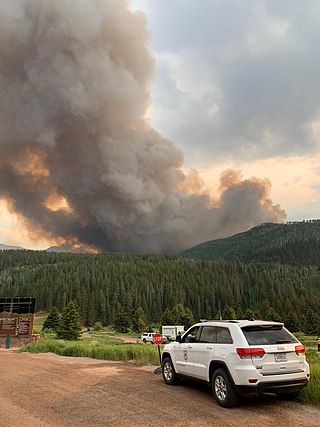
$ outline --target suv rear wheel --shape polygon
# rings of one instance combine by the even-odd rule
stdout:
[[[173,385],[177,383],[178,382],[178,378],[175,372],[174,367],[172,361],[170,357],[166,357],[163,361],[162,366],[162,372],[164,380],[165,383],[169,385]]]
[[[238,403],[239,397],[227,373],[224,368],[219,368],[213,373],[212,380],[212,386],[213,394],[217,402],[220,406],[229,408],[234,406]]]

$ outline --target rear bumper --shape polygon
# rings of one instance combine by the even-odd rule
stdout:
[[[308,383],[308,379],[303,379],[301,380],[295,380],[276,382],[262,382],[256,385],[252,386],[235,386],[238,393],[243,396],[248,395],[257,395],[265,393],[285,393],[296,392],[304,388]]]

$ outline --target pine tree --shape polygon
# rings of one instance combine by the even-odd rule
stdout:
[[[147,321],[146,316],[142,308],[140,307],[135,311],[133,319],[133,331],[140,333],[145,331],[147,327]]]
[[[96,316],[95,297],[94,293],[92,292],[89,297],[88,315],[87,324],[89,326],[93,326],[94,322],[95,324]]]
[[[192,312],[189,308],[185,308],[184,312],[181,317],[180,320],[179,324],[184,326],[185,330],[187,329],[195,323],[194,318],[194,316]]]
[[[121,305],[120,304],[115,314],[114,325],[115,330],[122,333],[128,332],[130,325],[129,320],[127,314]]]
[[[319,335],[319,315],[316,313],[310,308],[308,308],[305,318],[304,328],[304,332],[308,335]]]
[[[224,308],[224,309],[222,313],[222,319],[236,320],[236,313],[234,309],[228,305]]]
[[[57,332],[58,328],[59,330],[60,324],[61,316],[56,307],[54,306],[49,313],[49,314],[43,324],[42,330],[46,330],[47,329]]]
[[[243,317],[244,319],[253,320],[254,318],[254,314],[252,310],[248,308],[247,308],[245,312],[244,313]]]
[[[271,307],[268,299],[264,299],[261,304],[260,308],[260,312],[263,319],[266,320],[272,320],[271,317]]]
[[[183,325],[187,330],[194,322],[194,316],[190,308],[186,308],[181,304],[177,304],[171,309],[173,310],[166,309],[163,314],[161,318],[161,321],[162,325]]]
[[[182,304],[180,303],[176,305],[171,309],[174,325],[180,325],[182,322],[182,320],[185,310]]]
[[[298,315],[292,310],[291,310],[286,314],[285,319],[285,325],[290,331],[294,332],[298,332],[300,329],[300,323]]]
[[[98,310],[97,317],[102,324],[105,325],[106,325],[106,299],[104,293],[102,289],[99,289],[98,298]]]
[[[173,325],[174,323],[174,321],[171,310],[168,308],[166,308],[162,315],[161,320],[161,324],[164,325]]]
[[[76,340],[80,337],[81,333],[80,316],[78,307],[75,301],[70,301],[63,310],[61,318],[60,327],[57,332],[57,337],[67,340]]]

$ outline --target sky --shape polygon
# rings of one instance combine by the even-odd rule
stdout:
[[[320,63],[319,46],[320,30],[320,1],[280,0],[134,0],[131,7],[146,14],[151,35],[151,49],[157,60],[156,74],[151,84],[151,103],[147,115],[152,126],[179,145],[184,153],[186,168],[196,168],[205,179],[211,188],[216,189],[220,172],[227,168],[239,169],[245,177],[255,176],[269,179],[272,185],[271,198],[286,210],[288,220],[299,220],[319,217],[320,188],[319,166],[320,154],[320,114],[319,103],[320,87],[318,83]]]
[[[110,245],[122,250],[121,237],[129,242],[150,239],[150,250],[173,247],[170,235],[186,233],[200,216],[203,220],[203,230],[198,229],[198,239],[219,237],[243,230],[264,220],[298,220],[318,218],[320,199],[320,118],[318,77],[320,73],[320,2],[316,0],[87,0],[79,0],[77,14],[67,1],[0,0],[0,88],[7,88],[0,104],[0,135],[5,148],[0,159],[0,223],[0,243],[11,244],[40,249],[52,244],[60,244],[67,235],[88,245],[96,243],[92,237],[104,234]],[[80,165],[69,180],[66,148],[68,132],[80,141],[81,149],[74,158]],[[191,182],[198,187],[198,198],[173,195],[173,186],[180,181]],[[81,116],[82,127],[77,133],[60,124],[62,110],[70,123],[75,125]],[[63,53],[68,49],[78,62],[78,76]],[[38,15],[43,38],[34,40],[31,36]],[[140,150],[149,147],[151,139],[153,149],[144,158],[132,149],[132,140]],[[237,202],[240,189],[243,200],[254,193],[257,197],[249,201],[245,210]],[[100,142],[94,147],[80,137],[86,134],[89,142],[94,128]],[[100,56],[106,47],[116,56],[107,64]],[[181,245],[196,243],[197,239],[190,234]],[[151,241],[166,236],[162,246],[156,247]],[[122,13],[127,6],[136,14],[130,17]],[[130,177],[119,173],[130,164]],[[213,224],[211,236],[205,229],[211,220]],[[246,223],[245,218],[250,215],[249,205],[256,212]],[[96,48],[97,54],[87,54],[88,46]],[[11,124],[6,123],[11,113],[17,115]],[[25,194],[30,185],[34,187],[28,198]],[[166,170],[166,177],[158,167],[161,163]],[[56,227],[59,218],[66,226]],[[147,170],[150,163],[154,169],[152,174]],[[12,175],[3,167],[9,164]],[[152,128],[145,132],[145,122]],[[233,211],[242,211],[237,218]],[[98,64],[95,70],[90,60]],[[152,232],[159,223],[157,234]],[[181,189],[189,186],[181,182]],[[132,250],[140,250],[133,243]],[[140,138],[133,132],[138,129]],[[118,130],[127,126],[126,132]]]

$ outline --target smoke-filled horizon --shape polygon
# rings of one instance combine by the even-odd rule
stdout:
[[[126,0],[79,0],[74,8],[74,2],[65,0],[11,0],[0,3],[0,199],[6,200],[11,210],[20,216],[26,227],[35,238],[44,236],[58,242],[92,247],[103,251],[176,252],[206,240],[224,237],[250,228],[263,222],[283,222],[286,216],[284,210],[270,199],[270,181],[256,178],[243,179],[240,172],[231,170],[224,171],[214,197],[195,170],[187,175],[183,172],[183,154],[175,143],[163,137],[146,123],[145,112],[150,102],[149,85],[155,70],[155,61],[148,47],[149,37],[144,16],[129,10]]]

